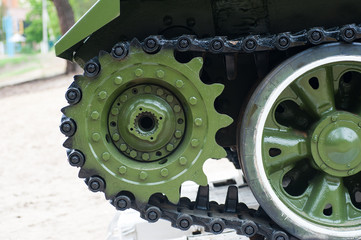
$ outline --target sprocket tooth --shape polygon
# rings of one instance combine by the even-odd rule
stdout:
[[[76,75],[73,77],[74,83],[78,83],[79,81],[83,79],[84,76],[82,75]]]
[[[195,182],[199,185],[204,186],[208,184],[208,180],[206,175],[205,174],[202,169],[200,170],[194,174],[196,177]]]
[[[68,138],[64,141],[63,145],[64,147],[69,149],[73,148],[73,138],[71,137],[69,138]]]
[[[217,98],[223,91],[225,87],[223,84],[216,83],[209,86],[212,88],[212,92],[215,94],[215,98]]]
[[[66,112],[69,107],[68,105],[67,107],[63,107],[61,110],[61,111],[65,116],[66,114]]]
[[[194,58],[189,62],[185,64],[190,67],[192,69],[197,72],[200,72],[201,68],[202,70],[203,64],[204,62],[202,57],[198,57]]]
[[[143,52],[141,43],[140,42],[137,38],[133,38],[130,42],[129,49],[130,47],[130,52],[137,52],[141,51]]]
[[[104,51],[100,51],[99,53],[99,57],[98,58],[99,62],[103,67],[115,61],[113,59],[111,56],[108,52]]]
[[[164,193],[166,196],[169,202],[174,203],[172,204],[177,204],[179,201],[180,197],[180,193],[179,188],[175,187],[173,188],[169,188],[172,189]]]
[[[213,140],[215,145],[216,143],[217,145],[217,147],[214,147],[213,150],[212,155],[211,153],[212,158],[218,159],[223,158],[227,156],[227,154],[223,147],[219,146],[216,142],[217,141]]]
[[[229,116],[225,114],[219,114],[219,122],[218,129],[227,127],[228,126],[232,124],[234,120]]]

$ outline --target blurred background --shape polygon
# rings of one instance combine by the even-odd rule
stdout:
[[[225,231],[224,235],[212,236],[203,233],[202,229],[195,227],[186,232],[171,228],[169,222],[161,221],[151,225],[140,219],[139,213],[131,210],[124,212],[116,212],[113,206],[104,200],[104,193],[93,193],[87,190],[87,186],[77,177],[78,169],[70,167],[66,159],[66,151],[61,145],[66,140],[59,130],[61,115],[60,109],[67,105],[64,95],[75,74],[82,74],[81,70],[71,63],[55,57],[54,44],[97,0],[0,0],[0,170],[0,240],[76,239],[139,240],[184,239],[198,240],[211,239],[246,239],[236,235],[234,231]],[[211,190],[211,199],[223,202],[228,187],[213,188],[215,182],[226,182],[230,179],[240,185],[243,184],[241,173],[227,159],[222,161],[208,160],[204,169],[209,178]],[[239,199],[249,203],[251,207],[257,207],[257,203],[249,189],[245,186]],[[197,186],[186,182],[182,188],[195,198]]]

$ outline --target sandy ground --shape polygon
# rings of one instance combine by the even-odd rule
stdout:
[[[0,89],[0,205],[0,239],[33,239],[105,239],[107,234],[109,224],[113,217],[115,212],[112,206],[104,199],[103,194],[89,192],[84,182],[77,178],[78,169],[72,168],[67,164],[65,149],[60,147],[65,139],[58,130],[61,116],[60,108],[66,105],[64,94],[72,80],[70,76],[45,81],[29,83],[17,86]]]

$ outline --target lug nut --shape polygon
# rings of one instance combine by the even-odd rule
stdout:
[[[85,162],[85,158],[83,154],[80,151],[76,150],[72,150],[68,156],[68,160],[70,165],[76,167],[81,167],[83,166]]]
[[[119,43],[115,45],[112,49],[111,54],[115,59],[120,60],[125,58],[128,54],[128,46],[126,44],[122,43]]]
[[[176,221],[176,226],[180,229],[184,231],[189,229],[193,223],[193,220],[191,216],[187,214],[183,214],[179,216],[178,217]]]
[[[116,197],[114,200],[113,204],[117,210],[123,211],[129,208],[130,208],[131,204],[131,199],[129,197],[123,195]]]
[[[88,182],[88,186],[89,190],[93,192],[104,191],[105,187],[105,183],[103,179],[99,177],[91,177]]]
[[[91,78],[95,77],[99,74],[100,70],[100,65],[93,60],[90,61],[85,65],[84,70],[84,75],[87,77]]]
[[[67,101],[70,105],[73,105],[77,103],[81,100],[81,95],[82,97],[81,92],[79,88],[77,88],[72,87],[68,89],[65,95],[65,97]]]
[[[286,37],[283,33],[282,35],[278,36],[276,44],[276,48],[279,50],[283,51],[288,49],[290,45],[290,40],[287,35]]]
[[[145,216],[146,220],[150,222],[154,222],[158,221],[161,216],[161,210],[157,207],[150,207],[150,209],[149,207],[145,213]]]
[[[76,126],[75,122],[71,119],[67,118],[64,118],[60,126],[60,130],[65,136],[69,137],[73,136],[76,130]]]

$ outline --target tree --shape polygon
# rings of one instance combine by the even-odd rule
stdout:
[[[64,34],[73,26],[75,22],[74,13],[72,8],[68,0],[52,0],[55,6],[59,20],[60,25],[61,33]],[[66,72],[67,74],[76,71],[76,65],[68,61],[67,63]]]

